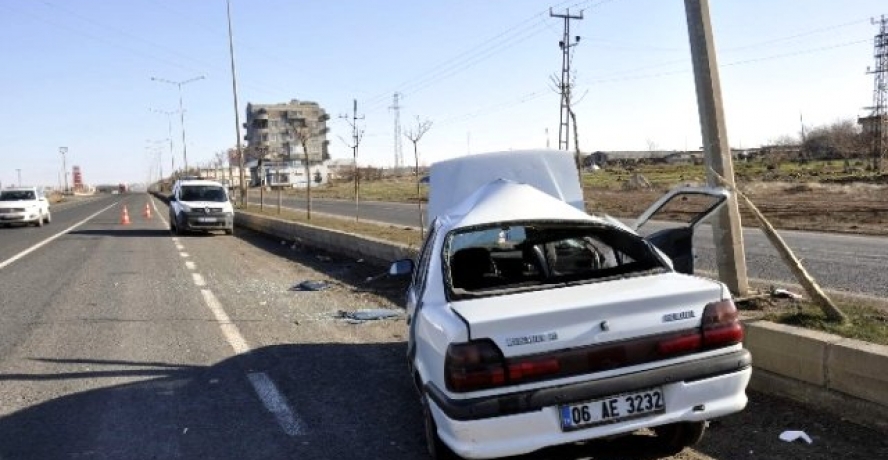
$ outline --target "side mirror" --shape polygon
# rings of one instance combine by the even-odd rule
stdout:
[[[412,274],[414,269],[414,264],[413,260],[409,259],[401,259],[391,264],[389,271],[389,275],[396,276],[403,276]]]
[[[176,201],[175,195],[169,195],[168,198],[168,202],[172,202]]]

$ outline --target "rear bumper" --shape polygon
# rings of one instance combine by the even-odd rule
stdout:
[[[458,454],[467,458],[490,458],[528,453],[545,447],[631,432],[642,428],[678,422],[699,421],[715,418],[742,410],[747,402],[745,390],[752,372],[750,353],[745,348],[728,354],[631,374],[563,386],[467,400],[452,400],[431,383],[425,386],[440,438]],[[665,412],[647,417],[574,431],[562,431],[559,405],[593,400],[652,387],[662,387],[666,403]]]

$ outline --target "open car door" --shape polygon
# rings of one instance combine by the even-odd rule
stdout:
[[[679,187],[669,191],[642,214],[633,225],[634,230],[672,259],[675,270],[682,273],[693,274],[695,255],[693,245],[694,230],[697,225],[712,215],[726,203],[730,195],[726,189],[717,187]]]

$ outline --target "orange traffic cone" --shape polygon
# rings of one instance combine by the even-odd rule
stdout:
[[[125,207],[124,205],[120,224],[121,223],[123,225],[127,225],[131,224],[130,218],[128,212],[128,210],[126,206]]]
[[[143,212],[143,216],[147,218],[147,219],[151,219],[152,215],[151,216],[151,211],[150,207],[148,203],[146,203],[145,208]]]

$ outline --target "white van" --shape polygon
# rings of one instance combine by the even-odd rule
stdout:
[[[202,231],[223,230],[227,235],[232,235],[234,231],[234,209],[225,186],[219,182],[206,180],[182,180],[175,184],[169,202],[169,218],[171,231],[177,234],[182,234],[189,231]]]

